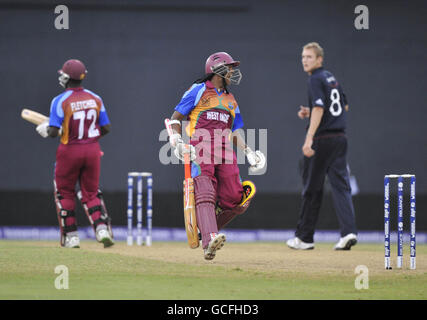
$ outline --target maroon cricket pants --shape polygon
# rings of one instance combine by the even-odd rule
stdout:
[[[205,145],[199,141],[190,141],[196,148],[197,159],[192,164],[192,176],[195,181],[195,198],[199,198],[198,192],[206,193],[206,197],[213,193],[216,203],[199,205],[196,200],[196,210],[198,226],[202,235],[202,240],[203,248],[206,248],[210,240],[210,234],[217,233],[222,226],[218,225],[217,217],[215,211],[216,204],[223,210],[230,210],[235,208],[240,204],[243,194],[243,189],[238,168],[236,155],[229,143],[221,143],[215,146],[210,144]],[[209,178],[209,183],[205,180],[199,182],[197,177],[204,176]]]
[[[57,150],[56,157],[55,175],[54,177],[57,189],[62,198],[60,201],[63,209],[74,211],[75,207],[76,188],[76,183],[79,182],[81,193],[82,191],[82,202],[87,204],[89,208],[100,205],[100,200],[97,196],[99,183],[100,171],[100,147],[98,142],[86,144],[74,144],[68,145],[60,144]],[[75,217],[70,217],[66,219],[66,226],[76,224]],[[91,217],[96,220],[99,217]]]

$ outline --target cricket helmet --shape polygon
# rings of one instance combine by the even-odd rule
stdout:
[[[205,68],[205,72],[206,74],[213,73],[216,68],[226,65],[227,66],[231,66],[235,67],[240,65],[240,61],[235,61],[228,53],[224,52],[218,52],[209,56],[206,61]]]
[[[229,71],[229,67],[236,67],[240,65],[240,61],[235,61],[228,53],[224,52],[218,52],[209,56],[206,61],[205,66],[205,73],[208,74],[213,73],[218,75],[224,78]],[[227,77],[232,83],[238,85],[242,77],[241,71],[237,69],[233,69],[232,75]]]
[[[61,85],[61,86],[66,87],[67,82],[68,84],[69,79],[78,80],[82,80],[86,77],[87,71],[85,66],[80,60],[74,59],[70,59],[65,62],[62,67],[58,72],[60,74],[59,81]]]

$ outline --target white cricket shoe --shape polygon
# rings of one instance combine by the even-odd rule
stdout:
[[[78,235],[66,235],[65,238],[65,243],[64,247],[69,248],[80,248],[80,241]]]
[[[357,235],[352,233],[349,233],[351,234],[347,234],[345,237],[341,237],[337,244],[334,246],[334,250],[350,250],[352,246],[354,246],[357,242]]]
[[[110,246],[114,245],[114,243],[109,232],[106,228],[98,228],[98,230],[96,232],[96,238],[98,242],[102,242],[104,244],[104,248],[110,247]]]
[[[314,249],[314,243],[308,243],[304,242],[297,237],[290,239],[286,242],[288,246],[289,247],[293,249],[302,250],[309,250]]]
[[[223,247],[226,240],[226,236],[224,234],[220,233],[212,233],[211,235],[211,239],[206,249],[204,249],[204,257],[206,260],[210,260],[214,259],[217,250],[219,250]]]

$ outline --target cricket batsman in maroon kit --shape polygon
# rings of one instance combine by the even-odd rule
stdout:
[[[111,229],[110,221],[99,189],[100,165],[101,150],[98,141],[100,137],[108,133],[110,129],[110,123],[102,99],[97,95],[81,86],[81,82],[85,78],[87,71],[83,63],[78,60],[67,60],[59,72],[59,83],[66,90],[52,100],[49,120],[39,125],[36,129],[43,138],[61,136],[56,155],[56,161],[54,177],[55,198],[61,235],[61,246],[75,248],[80,247],[75,214],[76,183],[79,182],[81,194],[81,201],[91,224],[94,229],[97,241],[102,242],[106,248],[114,244]]]
[[[215,256],[217,251],[223,246],[226,239],[225,234],[218,232],[223,228],[233,219],[246,211],[256,192],[254,184],[250,181],[241,181],[236,156],[231,145],[231,138],[234,145],[244,150],[253,173],[262,170],[266,163],[265,156],[259,151],[254,152],[245,143],[239,134],[231,134],[236,130],[243,127],[243,123],[238,105],[232,93],[226,87],[231,84],[239,85],[242,75],[240,70],[236,68],[240,63],[225,52],[219,52],[211,55],[207,60],[205,66],[205,78],[196,81],[184,94],[180,102],[176,107],[170,121],[174,133],[170,137],[170,145],[175,148],[174,152],[177,157],[182,160],[185,153],[190,153],[191,165],[191,173],[194,183],[194,193],[197,225],[200,232],[205,260],[212,260]],[[189,125],[186,129],[188,134],[191,138],[190,145],[185,144],[181,136],[182,131],[181,126],[184,119],[189,119]]]

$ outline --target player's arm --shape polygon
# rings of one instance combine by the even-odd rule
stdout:
[[[242,150],[244,150],[248,147],[245,142],[243,138],[241,137],[240,133],[237,132],[237,134],[233,134],[232,138],[233,144],[233,145]]]
[[[310,124],[307,132],[307,136],[315,137],[314,136],[320,124],[324,111],[324,110],[322,107],[314,106],[311,112]]]
[[[232,128],[231,128],[233,133],[232,138],[233,145],[240,149],[244,151],[248,149],[248,147],[239,132],[235,131],[242,128],[244,127],[244,125],[243,120],[241,115],[239,106],[237,105],[235,109],[235,119],[234,119]]]
[[[61,134],[61,129],[62,123],[64,119],[64,115],[62,107],[62,103],[60,101],[61,95],[54,98],[51,103],[50,112],[50,116],[48,120],[42,123],[36,127],[36,131],[44,138],[50,137],[54,138]]]
[[[240,133],[235,131],[236,133],[232,135],[232,139],[233,145],[242,150],[245,154],[251,167],[252,174],[262,170],[265,166],[266,164],[266,160],[265,156],[260,150],[254,151],[247,145],[245,141],[240,134]]]
[[[179,112],[179,111],[175,111],[172,115],[169,123],[170,123],[172,129],[172,133],[169,138],[169,139],[171,146],[176,147],[179,143],[183,143],[182,134],[182,121],[186,116]]]
[[[346,94],[343,91],[342,93],[343,103],[345,107],[344,108],[344,109],[347,113],[349,110],[349,108]]]
[[[182,131],[182,120],[187,116],[175,110],[172,116],[168,123],[169,123],[172,132],[169,133],[169,141],[170,145],[174,148],[174,153],[177,158],[181,160],[185,160],[184,154],[190,153],[190,160],[193,161],[196,157],[196,151],[194,146],[190,144],[186,144],[183,140],[181,135]]]
[[[47,130],[48,136],[54,138],[58,136],[60,131],[60,128],[52,126],[48,126]]]
[[[190,150],[190,159],[193,160],[196,158],[194,146],[185,144],[182,138],[182,120],[184,120],[196,106],[202,94],[201,90],[205,89],[205,84],[193,84],[191,88],[185,92],[177,106],[176,106],[169,122],[172,129],[169,138],[170,145],[175,149],[175,154],[179,159],[183,159],[185,157],[182,155]]]
[[[323,80],[317,77],[311,77],[309,83],[309,88],[311,99],[311,103],[314,107],[311,109],[309,129],[308,128],[304,144],[302,148],[303,153],[306,157],[310,157],[314,155],[315,151],[311,148],[313,143],[313,138],[319,126],[324,112],[324,108],[326,99],[325,94]]]
[[[101,131],[101,136],[103,136],[109,133],[111,129],[111,124],[108,124],[100,127]]]
[[[182,135],[182,131],[181,124],[182,121],[186,116],[182,114],[178,111],[174,111],[174,112],[171,117],[171,121],[173,121],[173,122],[171,126],[174,132],[180,135]]]
[[[99,121],[100,131],[101,137],[106,135],[107,134],[111,131],[111,124],[109,119],[108,114],[105,107],[103,102],[101,98],[100,99],[99,97],[101,106],[100,108],[99,117]]]
[[[200,90],[204,90],[204,84],[194,84],[191,88],[185,92],[177,106],[175,107],[174,112],[170,118],[170,122],[172,129],[173,133],[170,139],[171,146],[175,146],[181,137],[182,133],[182,120],[186,119],[187,117],[197,104],[199,100],[201,95]]]
[[[310,157],[314,155],[314,151],[312,148],[313,138],[320,124],[324,111],[323,107],[316,106],[311,110],[311,115],[309,127],[307,131],[305,142],[302,148],[303,153],[306,157]]]
[[[310,116],[310,109],[311,108],[307,107],[301,105],[299,110],[297,114],[300,119],[302,119],[309,118]]]
[[[36,127],[36,131],[44,138],[50,137],[54,138],[61,134],[61,128],[59,128],[55,126],[50,126],[49,124],[49,120],[47,120]]]

